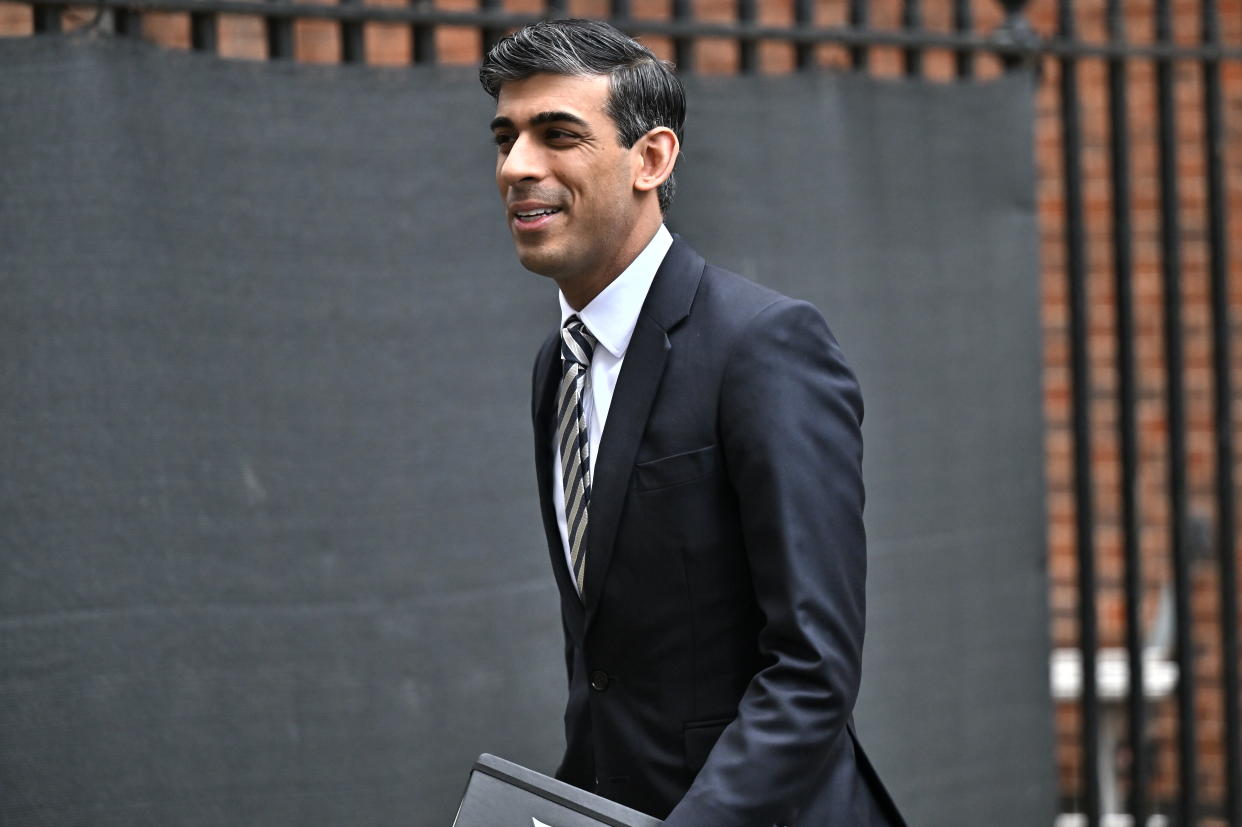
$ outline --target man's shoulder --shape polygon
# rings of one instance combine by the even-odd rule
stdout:
[[[708,262],[705,266],[700,287],[700,296],[710,298],[724,305],[738,308],[740,310],[757,310],[782,301],[791,301],[790,297],[728,269]]]
[[[809,314],[822,319],[822,314],[809,302],[789,296],[730,270],[708,262],[705,266],[690,316],[740,329],[748,326],[759,317],[778,318],[786,314]]]

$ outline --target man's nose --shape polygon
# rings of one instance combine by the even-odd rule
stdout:
[[[543,154],[535,143],[524,136],[517,136],[501,164],[498,175],[503,183],[510,186],[524,180],[538,181],[544,177],[545,169]]]

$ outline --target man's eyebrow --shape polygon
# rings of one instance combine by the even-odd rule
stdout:
[[[589,124],[582,118],[569,112],[559,111],[547,111],[535,115],[531,120],[531,125],[540,125],[555,122],[565,122],[574,124],[583,128],[589,128]]]
[[[546,111],[534,115],[529,122],[533,126],[537,126],[556,122],[571,123],[583,128],[589,128],[589,123],[579,116],[565,111]],[[503,128],[515,128],[512,120],[505,116],[498,116],[491,121],[490,129],[494,131]]]

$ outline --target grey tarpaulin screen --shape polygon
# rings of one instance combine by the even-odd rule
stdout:
[[[549,284],[516,265],[495,201],[486,123],[492,108],[467,69],[373,69],[232,62],[91,38],[0,40],[0,672],[0,821],[6,824],[447,825],[474,757],[485,750],[548,772],[558,759],[564,679],[554,593],[536,509],[528,418],[529,360],[557,313]],[[1053,808],[1043,552],[1038,330],[1029,78],[948,87],[830,75],[811,78],[694,79],[681,194],[669,222],[712,260],[819,304],[837,333],[865,388],[871,548],[870,624],[859,730],[913,824],[1048,824]]]

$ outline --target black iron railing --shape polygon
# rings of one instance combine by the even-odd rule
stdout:
[[[954,0],[954,31],[945,32],[921,30],[918,0],[906,0],[903,20],[909,27],[895,30],[867,28],[866,2],[851,0],[849,25],[817,27],[811,24],[812,0],[797,0],[795,22],[789,25],[760,24],[755,17],[756,0],[735,0],[738,19],[726,23],[695,20],[690,0],[672,0],[672,19],[630,18],[627,0],[613,0],[610,21],[629,34],[667,36],[674,40],[675,62],[683,73],[695,71],[695,42],[702,38],[725,38],[739,43],[741,72],[758,72],[757,49],[760,42],[787,43],[797,47],[799,69],[816,69],[811,46],[834,43],[849,48],[854,68],[866,68],[872,47],[899,47],[903,51],[907,75],[921,75],[923,54],[930,49],[949,49],[956,55],[959,76],[970,76],[977,53],[995,54],[1014,64],[1043,55],[1058,57],[1125,57],[1170,60],[1242,60],[1242,47],[1222,46],[1217,38],[1194,46],[1166,41],[1138,44],[1117,40],[1100,44],[1076,40],[1071,31],[1054,38],[1039,39],[1020,12],[1025,2],[1004,1],[1007,11],[1004,23],[986,36],[973,31],[969,3]],[[67,3],[62,0],[23,0],[34,9],[34,28],[37,33],[61,31],[61,12],[72,6],[111,12],[116,33],[138,34],[143,12],[181,12],[190,14],[192,49],[215,51],[217,21],[221,14],[254,16],[265,20],[269,59],[293,58],[292,24],[296,20],[333,20],[340,26],[341,63],[366,62],[361,26],[367,23],[404,23],[410,25],[421,48],[412,49],[412,63],[436,62],[433,36],[437,27],[463,27],[481,30],[485,48],[505,32],[537,20],[564,14],[560,0],[549,0],[542,14],[503,12],[499,0],[481,0],[478,11],[450,11],[422,2],[407,7],[367,6],[356,0],[341,0],[341,5],[253,0],[96,0],[84,3]]]

